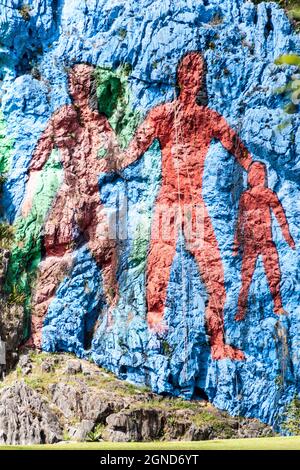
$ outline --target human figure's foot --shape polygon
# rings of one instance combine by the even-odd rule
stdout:
[[[235,348],[229,345],[223,344],[217,344],[211,346],[211,351],[212,359],[217,360],[225,359],[228,358],[234,360],[245,360],[245,356],[243,352],[237,348]]]
[[[147,316],[147,320],[149,328],[152,332],[161,334],[165,333],[168,329],[166,324],[161,313],[157,312],[148,312]]]
[[[284,307],[279,307],[281,308],[274,308],[274,313],[278,315],[280,315],[287,316],[288,314],[288,312],[287,311],[282,308]]]

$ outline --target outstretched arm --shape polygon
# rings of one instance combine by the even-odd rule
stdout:
[[[277,220],[281,228],[283,235],[285,239],[292,249],[295,249],[295,243],[292,236],[290,232],[288,223],[283,207],[276,194],[274,193],[272,194],[271,207],[273,210]]]
[[[145,153],[152,143],[157,136],[157,124],[161,118],[158,114],[158,110],[157,108],[150,111],[146,118],[138,128],[134,136],[127,149],[119,154],[116,160],[116,164],[117,170],[122,170],[134,162],[138,159]]]
[[[214,130],[214,135],[222,144],[225,149],[233,155],[234,155],[240,165],[247,171],[252,161],[251,155],[235,131],[231,128],[227,122],[222,116],[215,112],[213,112],[212,119],[212,126]]]

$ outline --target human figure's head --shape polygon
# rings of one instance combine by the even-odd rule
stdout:
[[[263,163],[258,161],[254,161],[250,166],[248,172],[248,183],[249,187],[253,188],[254,187],[263,187],[267,186],[267,172],[266,165]]]
[[[92,87],[94,70],[95,70],[94,66],[82,63],[74,65],[71,69],[68,76],[69,87],[70,93],[75,103],[77,102],[82,103],[88,104],[90,103]]]
[[[204,84],[205,74],[205,62],[203,57],[201,53],[196,51],[186,53],[180,61],[177,70],[177,84],[180,90],[180,95],[188,95],[195,100],[198,96],[200,91]]]

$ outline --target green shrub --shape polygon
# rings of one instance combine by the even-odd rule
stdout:
[[[85,439],[89,442],[97,442],[101,440],[105,429],[105,425],[101,424],[97,424],[92,431],[90,431],[87,435],[87,439]]]
[[[284,415],[285,416],[285,420],[281,428],[289,434],[294,435],[300,435],[300,400],[296,395],[294,398],[289,404]]]

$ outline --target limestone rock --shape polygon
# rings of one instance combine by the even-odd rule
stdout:
[[[2,290],[1,288],[4,282],[8,264],[9,258],[10,253],[9,250],[0,248],[0,291]]]
[[[154,440],[161,437],[164,429],[165,416],[163,412],[154,408],[147,408],[143,409],[140,409],[124,411],[111,415],[106,419],[107,425],[106,431],[108,440],[119,442],[144,441]]]
[[[79,442],[86,441],[90,432],[92,431],[95,425],[94,421],[90,420],[85,420],[84,418],[77,426],[73,426],[68,429],[68,433],[70,437],[71,440],[74,440]]]
[[[85,386],[77,386],[77,387],[63,383],[51,384],[49,390],[51,394],[52,401],[62,412],[65,417],[69,419],[72,418],[90,420],[96,423],[105,424],[107,416],[117,412],[126,407],[126,398],[123,399],[116,394],[108,397],[106,393],[97,392]]]
[[[12,292],[16,285],[26,296],[26,306],[34,299],[46,315],[42,323],[42,350],[50,352],[63,351],[93,360],[98,365],[133,383],[147,385],[156,393],[192,398],[203,397],[232,415],[251,416],[278,427],[288,404],[300,392],[299,341],[300,324],[299,257],[300,236],[298,211],[300,138],[299,106],[291,115],[285,112],[288,96],[276,92],[288,84],[296,70],[273,63],[279,55],[300,50],[300,40],[282,7],[275,3],[238,0],[177,1],[145,0],[101,0],[86,2],[80,0],[30,1],[30,13],[21,15],[18,1],[1,4],[0,142],[1,176],[6,175],[0,200],[1,216],[13,225],[15,236],[6,278]],[[169,139],[174,119],[169,109],[177,96],[176,71],[183,54],[196,49],[202,53],[207,65],[206,83],[197,101],[223,116],[255,159],[266,164],[269,188],[276,193],[284,209],[296,246],[296,251],[287,243],[276,220],[272,221],[272,232],[280,263],[282,303],[288,313],[287,317],[276,315],[261,255],[257,260],[248,298],[248,310],[243,320],[235,320],[241,281],[241,253],[234,257],[232,251],[240,197],[247,188],[247,173],[232,154],[235,146],[222,145],[219,132],[210,142],[205,165],[195,161],[195,171],[203,167],[203,178],[192,175],[185,185],[205,203],[216,238],[213,245],[219,247],[222,268],[214,272],[215,258],[207,260],[201,251],[200,263],[192,256],[189,244],[181,237],[173,248],[174,258],[164,263],[171,248],[160,250],[151,266],[151,272],[162,262],[157,288],[151,288],[150,296],[159,291],[162,276],[169,277],[163,318],[168,327],[163,336],[154,334],[147,325],[147,269],[151,223],[164,176],[169,177],[174,161],[166,168],[159,139]],[[93,193],[96,206],[102,205],[114,217],[126,195],[126,214],[130,215],[126,237],[118,242],[117,266],[109,270],[106,256],[96,263],[97,245],[91,247],[85,232],[93,227],[85,222],[90,215],[90,165],[76,163],[90,145],[70,154],[69,163],[62,169],[60,139],[48,140],[47,162],[39,169],[31,209],[26,218],[21,215],[28,182],[28,172],[39,142],[44,152],[45,132],[55,115],[56,130],[67,129],[67,133],[59,134],[67,152],[82,130],[72,103],[68,75],[74,63],[88,63],[96,67],[90,100],[99,119],[106,116],[122,148],[127,148],[139,124],[163,106],[166,112],[145,128],[149,145],[137,161],[120,172],[94,174]],[[215,282],[213,291],[223,295],[226,342],[245,352],[245,360],[216,360],[212,357],[205,313],[210,291],[204,284],[203,270]],[[18,305],[6,310],[0,305],[0,327],[13,357],[23,332],[23,311]],[[37,294],[34,289],[45,251],[45,243],[58,235],[63,243],[54,245],[61,256],[67,245],[69,257],[59,256],[50,259],[50,275],[42,277]],[[173,157],[179,153],[189,164],[193,125],[185,132],[175,126],[177,141],[171,152]],[[76,172],[75,183],[87,189],[86,204],[75,205],[72,190],[66,193],[66,172],[73,185],[73,168]],[[117,273],[120,295],[110,311],[107,299],[114,296],[114,289],[104,289],[104,278]],[[94,148],[97,162],[113,154],[108,147]],[[67,414],[76,412],[76,400],[71,391],[70,403],[61,404]],[[166,198],[175,198],[177,182],[173,189],[165,192]],[[97,137],[105,139],[106,134],[97,126]],[[76,133],[69,132],[65,122],[73,124]],[[191,111],[186,121],[191,123],[196,114]],[[59,202],[53,218],[52,206]],[[69,377],[78,372],[70,367]],[[153,131],[164,128],[163,135]],[[50,292],[51,302],[45,301]]]
[[[29,375],[32,370],[32,364],[29,355],[25,354],[24,354],[20,356],[19,360],[18,365],[21,370],[22,375]]]
[[[1,338],[6,344],[6,352],[7,370],[10,370],[16,363],[18,359],[19,355],[19,347],[22,341],[23,337],[24,314],[24,310],[22,306],[14,304],[10,305],[5,302],[3,298],[0,301],[0,334]]]
[[[62,440],[62,430],[58,418],[50,408],[44,399],[37,393],[22,382],[17,382],[12,385],[3,389],[0,395],[0,444],[11,444],[16,445],[54,443]]]
[[[74,375],[82,372],[82,369],[80,361],[73,359],[75,360],[69,360],[66,365],[66,368],[65,373],[70,375]]]

